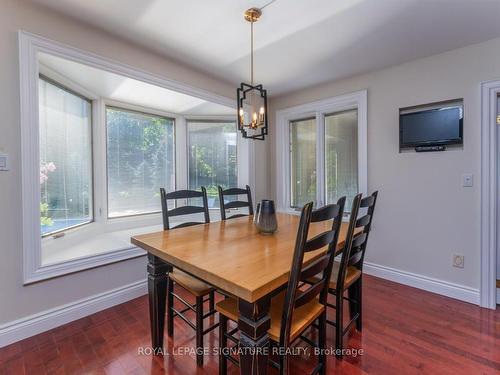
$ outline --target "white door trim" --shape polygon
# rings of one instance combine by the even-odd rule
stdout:
[[[290,149],[289,124],[290,121],[302,118],[312,117],[316,118],[317,129],[320,129],[320,119],[326,114],[351,109],[358,109],[358,178],[359,192],[366,194],[368,189],[367,170],[367,90],[362,90],[291,107],[276,111],[276,138],[275,142],[276,154],[276,170],[282,171],[276,175],[276,192],[279,211],[298,214],[295,209],[290,208],[290,162],[289,157]],[[318,202],[325,198],[323,192],[318,192]],[[320,157],[317,161],[318,169],[323,162]]]
[[[497,114],[496,103],[497,97],[500,92],[500,80],[490,81],[481,83],[481,225],[481,265],[480,272],[481,276],[480,293],[480,306],[492,309],[496,309],[496,279],[497,235],[497,191],[498,179],[497,165],[498,149],[496,116]]]

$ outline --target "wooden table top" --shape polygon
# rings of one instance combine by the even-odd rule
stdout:
[[[244,217],[217,222],[135,236],[130,239],[132,243],[172,265],[197,277],[218,288],[226,291],[249,302],[254,302],[285,284],[289,279],[296,236],[300,217],[288,214],[277,213],[278,231],[271,235],[259,234],[253,223],[253,216]],[[311,223],[309,235],[311,237],[331,228],[331,221],[320,223]],[[342,223],[339,239],[338,249],[343,249],[348,223]],[[304,262],[310,262],[318,258],[324,250],[320,250],[305,255]]]

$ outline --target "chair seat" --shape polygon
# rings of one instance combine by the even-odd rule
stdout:
[[[302,306],[295,309],[293,314],[290,343],[294,340],[310,325],[319,317],[324,310],[324,306],[320,304],[318,300],[315,299]],[[271,326],[268,332],[270,339],[278,343],[279,343],[283,307],[286,294],[285,290],[274,297],[271,301],[270,315],[271,319]],[[239,316],[237,300],[232,298],[228,298],[216,304],[216,310],[221,314],[234,321],[238,321]]]
[[[176,269],[168,275],[175,282],[181,286],[195,296],[203,296],[209,294],[209,292],[213,290],[211,286],[177,269]]]
[[[345,278],[344,285],[344,290],[353,284],[356,280],[360,278],[362,274],[360,270],[353,266],[348,266]],[[332,274],[329,286],[330,289],[336,289],[337,280],[340,267],[340,263],[335,261],[332,270]],[[317,277],[313,277],[309,279],[308,278],[308,282],[312,284],[316,283],[320,279]]]
[[[361,271],[355,267],[353,266],[348,266],[346,273],[344,284],[344,289],[346,289],[361,277]],[[337,279],[340,267],[340,263],[338,262],[334,262],[334,265],[332,271],[332,277],[330,283],[330,288],[335,289],[336,289]]]

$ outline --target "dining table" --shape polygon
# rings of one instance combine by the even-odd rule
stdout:
[[[239,315],[238,326],[239,334],[240,374],[267,374],[269,339],[267,331],[270,327],[270,302],[273,295],[288,284],[300,216],[287,213],[277,213],[278,230],[271,235],[259,233],[253,222],[253,216],[249,216],[133,236],[130,241],[147,252],[148,260],[147,270],[148,278],[149,309],[152,344],[153,349],[163,349],[168,273],[176,268],[208,284],[227,295],[234,296],[238,301]],[[311,223],[308,236],[312,237],[331,228],[331,221]],[[307,265],[320,257],[327,248],[305,254],[304,261]],[[339,253],[344,245],[348,223],[342,223],[337,249]]]

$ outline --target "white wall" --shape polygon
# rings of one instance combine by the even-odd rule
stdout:
[[[70,19],[58,15],[23,0],[0,0],[0,151],[8,153],[11,159],[11,170],[7,172],[0,172],[0,326],[5,323],[132,283],[146,278],[146,263],[144,257],[69,275],[27,286],[22,285],[21,180],[20,141],[19,80],[17,31],[21,29],[109,58],[113,59],[164,77],[186,83],[225,96],[234,97],[234,87],[193,71],[129,43]]]
[[[478,290],[480,277],[480,120],[480,82],[500,78],[500,38],[489,41],[337,82],[324,84],[273,99],[271,103],[273,117],[277,110],[320,99],[364,89],[368,89],[368,191],[378,189],[380,193],[367,255],[367,262],[464,286],[470,290]],[[398,153],[398,108],[464,97],[464,149],[430,153]],[[465,173],[474,173],[474,188],[461,187],[461,175]],[[453,253],[465,255],[465,269],[451,267]],[[273,165],[270,176],[280,173]],[[272,156],[275,148],[272,143],[269,150]],[[276,192],[273,177],[271,190]],[[270,124],[274,131],[275,116]]]

